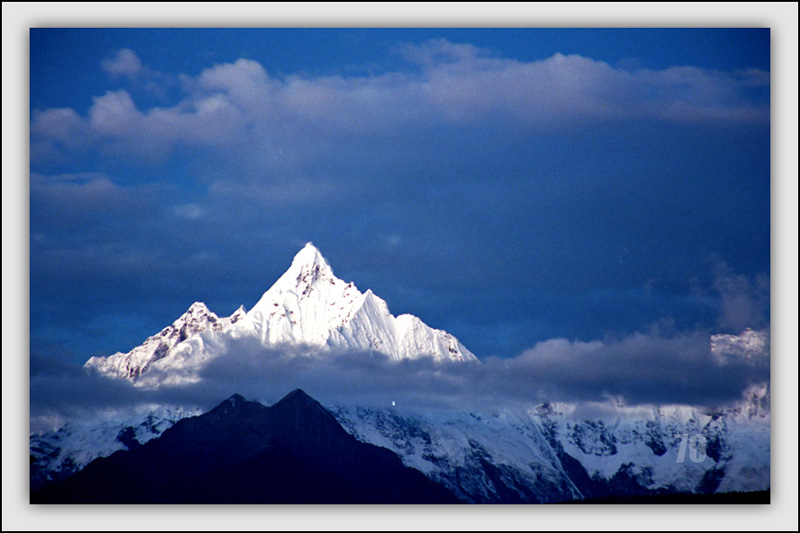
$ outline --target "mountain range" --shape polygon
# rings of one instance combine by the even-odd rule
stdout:
[[[325,407],[297,389],[271,407],[235,395],[204,414],[183,413],[185,417],[175,421],[149,416],[149,423],[161,426],[142,436],[141,425],[115,427],[106,421],[105,434],[115,436],[114,452],[98,449],[86,465],[71,461],[72,471],[47,470],[47,451],[58,457],[61,451],[48,433],[31,440],[32,476],[32,503],[552,503],[597,499],[738,493],[755,494],[760,502],[769,488],[769,415],[763,412],[764,391],[754,391],[750,400],[735,408],[707,413],[685,408],[658,408],[649,413],[616,412],[616,418],[589,419],[572,416],[567,405],[545,404],[528,409],[506,409],[493,413],[442,413],[342,406]],[[61,429],[62,445],[84,434]],[[34,469],[52,476],[33,479]]]
[[[56,430],[30,436],[32,501],[227,502],[392,502],[547,503],[606,498],[768,491],[770,486],[770,421],[768,384],[754,384],[739,404],[716,409],[676,405],[633,407],[607,402],[602,405],[550,403],[476,409],[436,410],[371,405],[367,402],[323,405],[298,390],[271,407],[236,395],[206,413],[196,408],[163,405],[141,412],[71,421]],[[450,333],[429,327],[413,315],[392,316],[385,301],[336,277],[319,251],[309,242],[295,257],[290,267],[248,312],[243,307],[222,319],[198,301],[173,323],[131,351],[87,360],[84,370],[146,390],[192,383],[202,385],[203,371],[210,363],[236,365],[235,350],[243,341],[262,350],[265,358],[276,350],[312,361],[347,354],[380,354],[393,363],[422,359],[436,365],[480,364],[479,360]],[[768,351],[769,333],[747,330],[741,335],[714,335],[709,348],[720,365],[751,360]]]
[[[148,443],[94,461],[81,471],[61,482],[32,493],[31,503],[417,503],[458,503],[457,499],[448,491],[419,472],[403,465],[398,457],[386,449],[361,442],[343,430],[330,413],[301,390],[295,390],[271,407],[248,401],[239,395],[234,395],[207,413],[181,420]]]

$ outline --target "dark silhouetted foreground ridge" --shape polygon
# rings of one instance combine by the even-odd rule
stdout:
[[[403,465],[399,457],[389,450],[360,442],[346,432],[323,406],[300,390],[294,390],[270,408],[236,394],[205,414],[181,420],[156,439],[130,451],[120,451],[91,463],[83,470],[62,482],[31,494],[31,503],[454,503],[458,501],[449,491],[431,481],[421,473]]]

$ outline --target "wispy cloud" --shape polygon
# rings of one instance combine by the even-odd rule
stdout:
[[[768,275],[761,274],[752,279],[737,273],[724,261],[719,260],[716,264],[714,288],[719,296],[719,308],[718,325],[724,331],[730,333],[736,333],[745,328],[760,329],[769,324],[770,288]]]

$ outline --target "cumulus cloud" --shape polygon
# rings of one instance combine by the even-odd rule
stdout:
[[[31,135],[37,136],[64,143],[68,143],[72,139],[81,133],[85,129],[86,125],[83,120],[76,111],[68,108],[54,108],[46,110],[34,110],[33,119],[31,126]]]
[[[555,339],[540,343],[513,360],[495,362],[501,367],[515,387],[524,387],[526,382],[537,382],[541,397],[551,395],[567,399],[596,400],[601,397],[620,397],[631,403],[658,403],[705,404],[724,403],[740,396],[743,390],[753,382],[769,380],[769,359],[760,358],[758,365],[735,364],[723,367],[711,353],[709,331],[700,331],[687,334],[665,335],[656,330],[648,332],[640,332],[615,340],[586,342]]]
[[[94,140],[114,138],[136,154],[141,148],[141,138],[153,139],[152,145],[223,146],[231,143],[273,145],[287,134],[307,142],[322,134],[351,136],[387,135],[400,129],[422,130],[440,119],[456,125],[475,125],[488,121],[504,120],[524,128],[565,127],[572,123],[601,119],[650,119],[666,121],[768,121],[769,113],[767,96],[752,98],[753,92],[768,94],[769,73],[752,70],[733,74],[691,67],[676,67],[658,71],[641,69],[629,72],[586,57],[558,54],[546,59],[528,62],[495,57],[474,46],[438,40],[400,47],[402,58],[423,68],[419,73],[412,69],[377,76],[359,77],[334,76],[310,78],[293,76],[272,79],[260,64],[247,58],[210,67],[194,77],[183,74],[184,98],[174,106],[139,109],[126,90],[110,91],[96,98],[86,118],[67,108],[36,111],[31,128],[35,141],[62,140],[75,130],[88,130]],[[134,78],[155,75],[127,48],[102,63],[106,73]]]
[[[145,156],[154,161],[160,161],[178,144],[190,146],[212,146],[223,147],[238,136],[243,125],[241,112],[221,95],[212,95],[187,101],[178,106],[170,108],[155,108],[145,111],[139,110],[127,90],[107,91],[103,96],[94,98],[88,113],[88,131],[92,134],[85,137],[87,149],[91,143],[114,154],[122,155],[129,154]],[[50,126],[57,129],[64,127],[53,120]],[[37,131],[46,129],[48,125],[37,125]]]
[[[164,98],[171,87],[177,85],[177,77],[153,69],[144,64],[136,53],[128,48],[118,50],[112,57],[104,59],[100,65],[102,70],[115,80],[123,79],[137,89],[141,89],[151,96]]]
[[[141,61],[137,55],[131,49],[120,49],[113,57],[105,59],[101,62],[101,66],[104,71],[113,76],[122,76],[132,78],[141,73],[144,69]]]
[[[452,43],[444,39],[433,39],[420,44],[402,43],[396,47],[395,51],[408,62],[430,67],[443,64],[452,64],[467,61],[473,61],[481,57],[491,57],[488,52],[471,44],[461,43]]]

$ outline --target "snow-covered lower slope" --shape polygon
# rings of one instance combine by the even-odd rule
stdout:
[[[639,494],[702,493],[766,490],[770,488],[770,422],[767,385],[752,388],[747,398],[736,406],[706,412],[689,406],[628,407],[609,404],[595,405],[545,404],[526,407],[492,409],[485,412],[429,411],[359,406],[327,406],[338,422],[358,440],[393,450],[407,466],[417,469],[464,501],[486,503],[554,502],[585,498]],[[135,447],[155,437],[183,417],[201,413],[197,410],[160,409],[123,416],[105,413],[96,419],[72,422],[58,430],[31,436],[31,484],[35,489],[72,474],[97,457],[105,457],[118,450]],[[594,414],[585,414],[588,407]]]
[[[607,413],[600,417],[587,418],[580,415],[581,406],[547,404],[525,409],[502,409],[492,413],[429,413],[355,407],[333,407],[332,411],[343,427],[361,440],[388,448],[400,455],[405,463],[443,484],[461,498],[471,502],[551,502],[582,498],[639,494],[702,493],[765,490],[770,488],[770,457],[769,414],[761,408],[766,390],[755,389],[749,400],[734,408],[707,413],[685,406],[635,408],[603,406]]]
[[[30,435],[31,489],[35,490],[45,485],[64,478],[82,469],[94,459],[107,456],[119,450],[132,449],[158,436],[180,419],[200,414],[201,410],[162,406],[151,406],[137,409],[132,412],[106,412],[89,418],[72,420],[56,430]]]
[[[608,493],[620,494],[641,492],[658,493],[685,492],[700,493],[765,490],[770,488],[770,415],[762,408],[767,392],[767,385],[753,388],[749,398],[735,407],[708,411],[686,406],[661,406],[648,409],[619,408],[617,415],[591,420],[575,419],[575,406],[540,406],[536,413],[554,449],[569,463],[576,459],[575,467],[585,471],[590,481],[585,484],[587,496],[604,496]]]
[[[220,319],[201,303],[196,303],[174,323],[129,352],[90,358],[84,366],[112,377],[127,379],[139,385],[154,385],[198,380],[197,373],[207,361],[225,353],[228,340],[254,339],[267,348],[294,347],[312,354],[344,352],[377,352],[396,360],[429,357],[436,361],[478,361],[452,334],[432,328],[413,315],[392,316],[385,301],[373,294],[371,290],[361,293],[355,286],[336,277],[327,262],[312,244],[308,243],[295,257],[290,267],[246,314],[243,307],[229,317]]]
[[[362,407],[334,407],[330,410],[346,430],[362,441],[387,448],[398,454],[406,465],[421,471],[434,481],[442,484],[462,500],[473,503],[527,503],[565,501],[580,498],[581,492],[563,469],[535,419],[521,413],[504,411],[495,414],[402,412],[394,409],[378,409]]]

